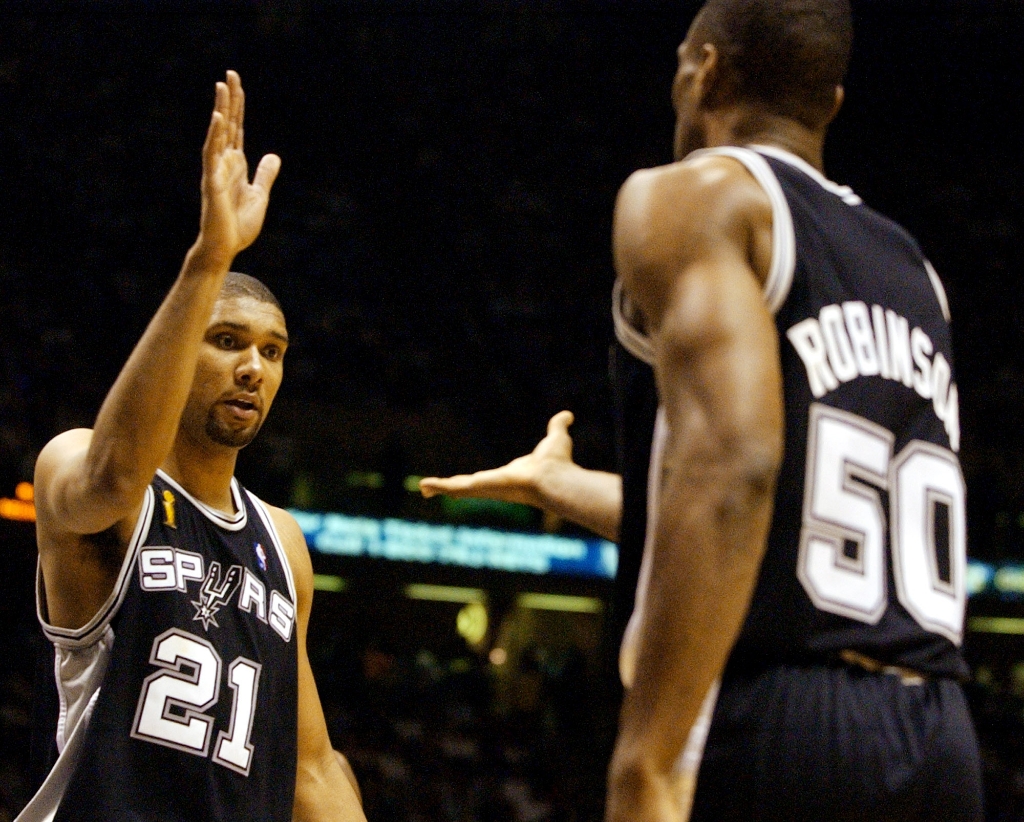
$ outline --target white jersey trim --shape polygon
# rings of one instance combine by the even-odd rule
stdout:
[[[946,293],[940,278],[929,260],[924,259],[924,266],[934,289],[944,318],[948,324],[952,321]]]
[[[621,279],[616,279],[613,286],[612,301],[612,312],[614,328],[616,337],[626,350],[638,359],[650,365],[654,365],[654,353],[650,338],[632,324],[630,317],[635,315],[636,311],[623,290]]]
[[[772,250],[769,271],[763,290],[765,301],[772,314],[776,314],[785,302],[792,285],[796,263],[796,244],[792,216],[785,195],[777,178],[766,160],[758,153],[762,147],[755,151],[749,148],[722,146],[693,152],[689,157],[727,156],[740,162],[759,184],[768,196],[772,209]]]
[[[768,196],[772,209],[772,249],[769,273],[763,289],[766,304],[773,314],[777,313],[785,302],[791,288],[795,271],[796,255],[795,233],[788,202],[775,175],[760,153],[764,153],[790,163],[806,173],[851,204],[860,204],[860,199],[849,189],[830,182],[808,164],[796,157],[773,147],[757,146],[756,149],[726,146],[700,150],[690,154],[687,159],[702,156],[727,156],[739,161],[756,180]],[[645,363],[654,364],[654,353],[650,338],[635,325],[633,319],[637,313],[623,289],[621,280],[616,279],[612,296],[612,313],[616,337],[626,350]]]
[[[791,165],[810,177],[822,187],[837,196],[850,206],[858,206],[863,204],[862,199],[848,186],[838,184],[828,179],[819,171],[801,158],[789,152],[774,146],[759,144],[752,144],[750,148],[760,153]]]
[[[272,539],[286,578],[291,599],[293,605],[298,606],[296,590],[292,573],[288,559],[283,543],[265,503],[246,488],[246,493],[252,502],[256,511]]]
[[[55,764],[36,793],[16,818],[14,822],[51,822],[59,809],[64,794],[79,764],[81,750],[86,736],[91,717],[99,692],[97,687],[62,748]]]
[[[171,485],[199,510],[204,516],[220,528],[230,531],[238,531],[245,527],[247,520],[247,510],[242,497],[240,487],[236,479],[232,477],[230,483],[230,487],[235,513],[230,515],[216,509],[197,499],[187,492],[181,485],[162,470],[158,468],[157,475],[166,482]]]
[[[41,568],[37,567],[37,615],[45,635],[55,645],[54,676],[59,698],[59,709],[55,737],[59,754],[58,759],[35,795],[18,816],[15,822],[50,822],[57,812],[66,789],[78,766],[82,747],[110,660],[115,640],[115,636],[110,624],[123,602],[128,590],[138,551],[151,527],[155,496],[153,488],[148,486],[143,499],[143,504],[113,589],[102,607],[85,626],[77,629],[60,628],[49,624]]]
[[[37,617],[47,638],[56,645],[67,648],[81,648],[89,646],[98,641],[122,604],[128,588],[127,581],[135,562],[136,553],[149,531],[154,507],[154,489],[149,485],[144,496],[143,504],[130,541],[127,547],[118,576],[113,589],[102,606],[86,625],[76,629],[70,629],[54,626],[49,623],[41,566],[37,565],[36,593]]]

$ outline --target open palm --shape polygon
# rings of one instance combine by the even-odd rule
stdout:
[[[477,497],[533,505],[539,505],[537,489],[541,475],[551,467],[552,463],[572,463],[572,440],[567,430],[575,418],[570,411],[562,411],[552,417],[548,423],[547,434],[531,453],[520,457],[499,468],[485,470],[467,475],[458,475],[446,478],[429,477],[420,481],[420,491],[427,498],[440,494],[456,497]]]
[[[258,166],[253,182],[249,183],[247,162],[244,152],[244,93],[238,73],[228,70],[226,82],[217,83],[215,105],[203,150],[203,165],[201,234],[204,246],[216,253],[231,257],[250,245],[260,233],[266,212],[270,190],[280,168],[280,159],[272,153],[264,156]]]

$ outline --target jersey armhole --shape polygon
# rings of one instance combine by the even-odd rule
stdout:
[[[147,486],[142,506],[131,538],[125,552],[115,585],[100,609],[85,625],[77,629],[60,628],[49,624],[41,567],[37,560],[36,585],[36,599],[37,617],[44,633],[50,641],[63,647],[87,647],[100,639],[122,604],[128,589],[128,578],[134,566],[137,552],[149,531],[154,507],[154,492],[152,486]]]
[[[261,520],[271,537],[285,575],[291,599],[293,605],[298,606],[297,595],[292,572],[286,551],[279,533],[265,504],[249,490],[244,490],[253,504]]]
[[[793,282],[796,262],[796,241],[791,212],[783,190],[775,174],[763,156],[751,149],[732,146],[722,146],[693,152],[689,157],[704,156],[727,156],[739,161],[754,178],[768,196],[772,211],[772,251],[769,272],[763,288],[765,302],[772,315],[777,314],[787,299]]]
[[[951,316],[946,293],[940,278],[929,260],[925,258],[923,263],[936,295],[943,316],[947,323],[951,323]]]

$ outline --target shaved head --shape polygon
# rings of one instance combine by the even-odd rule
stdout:
[[[230,271],[227,275],[218,298],[230,298],[249,297],[261,302],[269,303],[277,308],[283,314],[283,309],[275,296],[266,285],[254,277],[243,273]]]
[[[849,0],[708,0],[692,24],[688,38],[697,49],[706,42],[714,45],[721,56],[724,98],[718,103],[748,103],[764,108],[767,112],[794,118],[812,129],[825,123],[835,107],[835,88],[841,85],[847,69],[852,42],[852,22]]]

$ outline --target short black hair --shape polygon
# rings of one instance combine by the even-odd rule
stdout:
[[[229,271],[221,289],[220,298],[249,297],[273,305],[284,314],[281,304],[268,287],[255,277],[239,272]]]
[[[691,30],[694,38],[718,47],[728,90],[735,101],[761,105],[771,113],[791,117],[811,127],[817,127],[832,111],[836,86],[842,83],[848,66],[853,34],[850,0],[708,0],[699,13]]]

